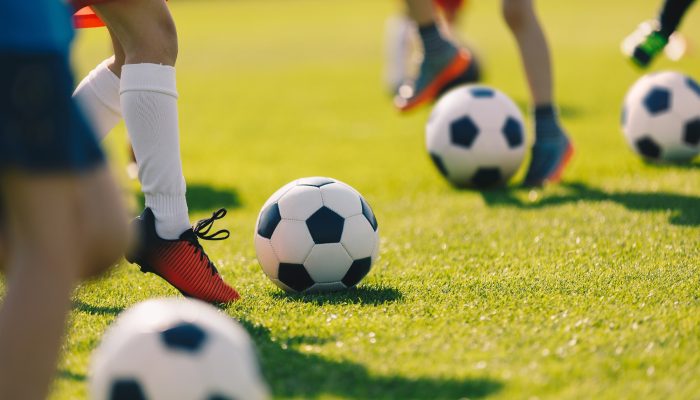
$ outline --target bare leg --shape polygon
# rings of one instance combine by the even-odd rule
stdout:
[[[110,220],[99,225],[99,230],[90,233],[99,224],[92,212],[99,209],[99,216],[110,214],[123,215],[120,210],[93,203],[98,198],[84,196],[88,193],[98,195],[89,190],[101,188],[104,183],[112,183],[105,176],[105,169],[89,173],[89,178],[61,175],[44,176],[10,173],[2,178],[3,197],[8,211],[8,289],[0,310],[0,399],[45,399],[56,364],[72,291],[81,274],[98,272],[109,266],[122,253],[125,233],[125,221],[114,226]],[[102,261],[101,268],[85,266],[97,260]],[[118,204],[118,196],[111,204]]]
[[[407,7],[408,11],[408,15],[415,21],[418,26],[422,26],[427,25],[434,23],[436,21],[434,8],[432,0],[406,0]]]
[[[128,64],[151,63],[174,66],[176,61],[178,49],[176,28],[166,4],[160,0],[122,0],[118,2],[110,2],[93,6],[93,8],[108,26],[113,42],[116,62],[114,68],[110,67],[112,71],[120,76],[116,69],[120,65]]]
[[[114,52],[114,55],[111,62],[108,67],[117,77],[121,77],[121,69],[125,62],[126,55],[124,50],[121,44],[115,34],[108,28]]]
[[[553,102],[552,85],[552,70],[549,49],[545,36],[534,9],[533,0],[503,0],[502,5],[503,16],[517,42],[531,92],[532,100],[535,106],[548,105]]]

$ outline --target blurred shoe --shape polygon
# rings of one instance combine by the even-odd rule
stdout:
[[[572,157],[575,149],[566,135],[559,136],[543,139],[538,139],[533,146],[532,151],[532,157],[530,163],[523,185],[529,187],[538,186],[542,186],[546,183],[554,183],[558,182],[564,169]]]
[[[658,31],[658,21],[648,21],[639,25],[639,27],[622,42],[622,52],[637,66],[641,68],[647,68],[650,64],[652,60],[662,52],[668,43],[669,39]]]
[[[393,104],[401,111],[408,111],[434,100],[443,92],[457,83],[474,82],[479,76],[475,74],[476,66],[469,51],[455,47],[452,52],[447,53],[444,57],[425,58],[421,64],[419,74],[414,84],[405,84],[400,87]]]
[[[221,230],[209,234],[215,220],[223,218],[226,213],[226,209],[220,209],[207,219],[200,220],[194,227],[182,233],[177,240],[167,240],[159,237],[155,228],[155,216],[150,208],[146,208],[142,214],[134,220],[132,224],[139,236],[138,248],[126,255],[128,261],[139,265],[143,273],[150,272],[161,277],[181,292],[184,296],[198,299],[213,304],[223,304],[230,303],[240,298],[239,294],[234,289],[224,282],[220,274],[203,249],[198,239],[209,240],[222,240],[229,237],[229,231]]]

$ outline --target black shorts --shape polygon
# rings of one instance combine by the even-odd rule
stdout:
[[[16,169],[29,172],[83,171],[104,163],[104,155],[92,130],[72,99],[73,81],[67,55],[8,52],[0,50],[0,172],[9,169]]]

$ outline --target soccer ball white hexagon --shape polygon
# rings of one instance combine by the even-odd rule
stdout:
[[[196,300],[178,299],[156,299],[141,303],[121,314],[107,332],[92,357],[89,375],[90,399],[123,400],[190,399],[194,400],[227,399],[243,399],[260,400],[269,398],[268,390],[261,375],[253,344],[245,330],[233,320],[212,306]]]
[[[667,71],[647,74],[635,82],[625,97],[621,120],[623,132],[631,148],[641,156],[650,160],[678,162],[690,161],[700,153],[700,85],[690,77],[677,72]]]
[[[435,106],[426,126],[426,146],[433,162],[442,175],[456,187],[474,187],[479,188],[496,186],[504,184],[517,172],[523,160],[526,144],[522,114],[515,104],[503,93],[495,89],[481,85],[465,85],[453,89],[440,98]]]
[[[310,177],[296,180],[284,186],[270,197],[263,206],[256,223],[255,244],[258,259],[265,274],[279,287],[289,292],[311,292],[341,290],[355,286],[366,276],[378,254],[379,242],[377,221],[372,210],[361,194],[345,183],[326,177]]]

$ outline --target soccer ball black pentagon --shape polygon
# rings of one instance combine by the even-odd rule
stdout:
[[[377,221],[369,205],[357,191],[345,183],[330,178],[312,177],[296,180],[282,187],[269,198],[262,208],[256,225],[255,244],[258,259],[265,274],[279,287],[290,292],[311,292],[341,290],[355,286],[366,276],[378,254],[379,242]]]
[[[516,105],[503,92],[481,85],[466,85],[455,88],[444,95],[435,106],[426,127],[426,143],[431,159],[442,175],[455,186],[483,188],[505,184],[517,171],[521,164],[525,153],[525,135],[522,115]]]
[[[660,161],[684,162],[691,160],[700,153],[700,87],[693,79],[678,72],[665,71],[642,76],[629,90],[625,98],[622,115],[622,129],[628,143],[633,150],[646,159]]]
[[[141,303],[121,314],[107,332],[92,357],[89,375],[90,398],[96,400],[215,399],[269,399],[268,389],[261,375],[253,344],[245,330],[233,320],[210,305],[196,300],[178,299],[156,299]]]

